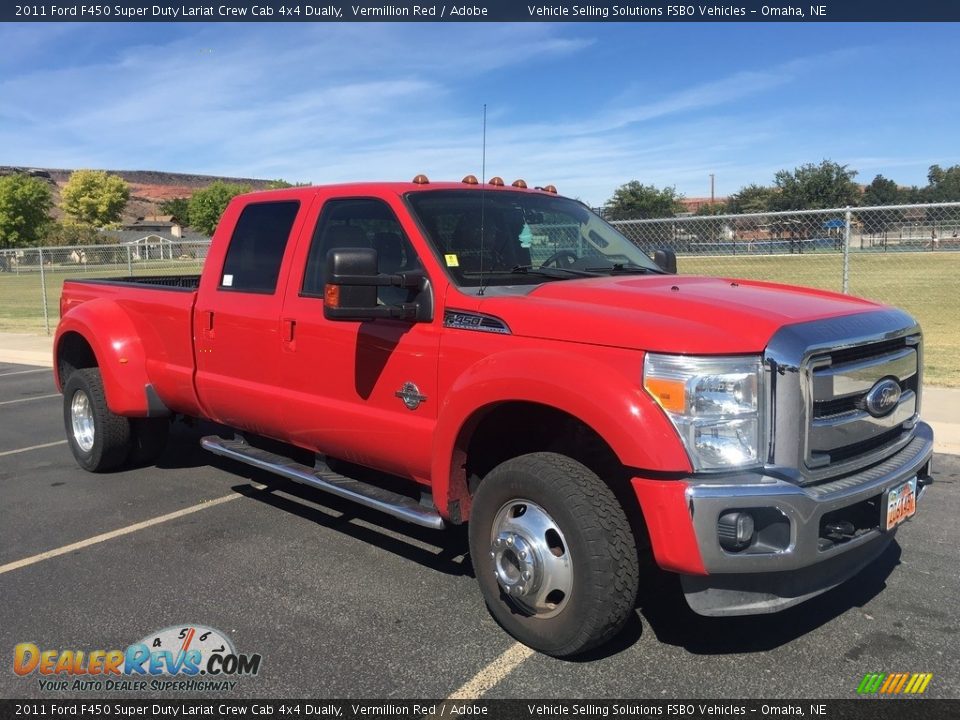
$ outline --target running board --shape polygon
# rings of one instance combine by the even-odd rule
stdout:
[[[410,523],[433,529],[444,529],[445,522],[435,509],[422,505],[413,499],[397,493],[335,473],[324,464],[316,468],[310,468],[283,456],[253,447],[242,440],[229,440],[216,436],[208,436],[201,439],[201,446],[208,451],[319,489]]]

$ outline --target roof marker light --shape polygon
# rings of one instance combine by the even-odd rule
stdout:
[[[495,176],[490,179],[489,184],[495,186],[500,187],[504,186],[504,181],[499,176]]]
[[[543,190],[548,193],[557,194],[557,189],[554,185],[550,184],[543,187]]]
[[[465,184],[471,185],[475,185],[479,184],[477,179],[475,175],[469,174],[463,178],[461,182]]]
[[[512,183],[512,187],[523,189],[525,189],[528,187],[526,183],[523,179],[517,179]]]
[[[418,184],[422,185],[427,184],[430,182],[428,178],[425,174],[419,174],[412,179],[413,184]]]

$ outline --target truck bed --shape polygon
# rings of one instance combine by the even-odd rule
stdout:
[[[82,326],[86,322],[109,324],[117,337],[137,343],[142,347],[146,377],[159,399],[172,411],[194,415],[200,412],[193,384],[194,362],[193,335],[193,311],[200,279],[200,275],[158,275],[148,276],[66,280],[63,285],[60,307],[61,317],[70,312]],[[82,307],[86,302],[97,308],[88,316]]]

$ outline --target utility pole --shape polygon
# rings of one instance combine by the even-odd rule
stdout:
[[[712,172],[710,175],[709,173],[710,181],[710,202],[711,206],[713,205],[715,200],[714,185],[715,176]]]

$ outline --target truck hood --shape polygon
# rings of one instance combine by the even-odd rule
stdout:
[[[538,286],[525,295],[486,295],[475,308],[505,320],[514,335],[652,351],[689,354],[736,354],[761,352],[777,329],[792,324],[867,311],[881,307],[873,302],[825,291],[762,282],[693,276],[620,276],[549,282]]]

